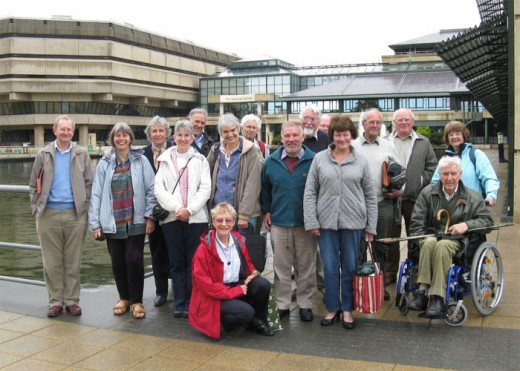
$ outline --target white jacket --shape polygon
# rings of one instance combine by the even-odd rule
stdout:
[[[190,160],[188,164],[188,196],[187,209],[190,214],[189,223],[207,223],[209,218],[206,204],[211,194],[211,180],[208,161],[205,157],[190,147],[187,153]],[[162,207],[170,212],[169,216],[160,223],[162,224],[177,220],[175,217],[175,212],[183,207],[180,190],[180,182],[172,195],[172,192],[177,182],[177,175],[171,157],[171,152],[176,150],[177,146],[173,146],[160,155],[158,159],[159,167],[155,179],[155,195],[157,200]]]

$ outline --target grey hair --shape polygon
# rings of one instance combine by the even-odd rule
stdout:
[[[241,121],[241,127],[243,127],[249,122],[255,122],[258,129],[259,131],[261,128],[262,123],[260,118],[257,115],[251,114],[248,115],[244,116]]]
[[[190,118],[196,114],[203,114],[207,120],[208,115],[207,111],[205,109],[201,108],[194,108],[189,112],[188,117]]]
[[[236,217],[236,212],[234,208],[231,204],[224,202],[220,203],[218,203],[211,211],[211,217],[213,222],[215,221],[216,216],[223,214],[228,213],[233,217],[234,221]]]
[[[414,122],[415,120],[415,116],[411,110],[407,108],[402,108],[400,109],[399,109],[394,112],[392,121],[394,122],[395,121],[398,114],[402,112],[408,112]]]
[[[109,141],[112,147],[115,147],[114,138],[117,133],[122,132],[128,134],[130,137],[130,145],[132,144],[135,138],[133,132],[131,128],[127,123],[123,122],[117,122],[112,129],[109,134]]]
[[[75,124],[74,122],[69,116],[65,115],[61,115],[57,117],[56,118],[54,122],[53,128],[56,129],[57,129],[59,122],[59,121],[63,120],[64,121],[69,121],[72,123],[72,127],[73,133],[75,130]]]
[[[281,127],[281,133],[283,134],[284,130],[290,127],[298,127],[301,134],[303,135],[303,129],[300,122],[296,121],[289,120],[289,121],[284,122]]]
[[[184,130],[188,131],[191,136],[192,139],[194,139],[194,128],[192,123],[188,120],[178,120],[174,128],[174,135],[176,135],[180,130]]]
[[[384,122],[382,113],[381,113],[379,109],[375,108],[372,108],[362,112],[360,118],[361,123],[364,123],[368,114],[371,113],[378,113],[380,117],[382,123]]]
[[[452,165],[456,165],[457,167],[458,172],[460,173],[462,172],[461,161],[459,157],[457,156],[443,156],[439,161],[438,166],[439,170],[439,174],[441,174],[442,169],[452,166]]]
[[[301,119],[299,120],[303,119],[305,111],[310,110],[314,112],[317,116],[319,121],[320,119],[321,121],[321,111],[316,105],[312,104],[305,106],[300,112],[299,118]]]
[[[226,113],[219,118],[218,125],[218,131],[221,136],[222,134],[222,129],[223,127],[232,126],[236,127],[239,132],[240,130],[240,123],[238,119],[231,113]]]
[[[162,117],[158,116],[154,116],[148,123],[144,131],[146,135],[148,140],[151,141],[150,137],[153,126],[158,125],[162,125],[166,131],[167,136],[168,138],[171,134],[171,130],[170,125],[166,119]]]

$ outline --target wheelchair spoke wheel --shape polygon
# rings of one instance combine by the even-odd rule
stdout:
[[[485,316],[489,315],[495,310],[499,303],[503,292],[503,263],[499,251],[493,243],[489,242],[484,242],[478,248],[473,258],[471,269],[471,291],[473,302],[477,310],[480,314]]]
[[[409,312],[408,307],[408,303],[409,299],[408,298],[408,294],[403,292],[404,293],[399,293],[396,297],[396,301],[395,305],[396,305],[400,313],[400,314],[405,315]]]
[[[447,306],[447,310],[446,317],[444,320],[447,324],[453,327],[457,327],[463,325],[465,321],[466,321],[468,317],[468,313],[467,309],[461,300],[460,302],[450,302]]]

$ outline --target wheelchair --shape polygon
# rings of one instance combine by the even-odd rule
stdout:
[[[500,302],[504,286],[503,265],[500,254],[494,243],[485,240],[485,235],[476,235],[470,241],[466,249],[455,255],[453,259],[453,264],[448,273],[445,297],[446,305],[445,323],[454,327],[463,325],[468,317],[468,311],[463,301],[464,296],[471,295],[474,306],[481,315],[488,316],[496,309]],[[410,247],[407,259],[401,264],[397,281],[395,305],[403,316],[408,313],[408,304],[418,287],[416,280],[418,275],[419,246],[417,240],[414,240]]]

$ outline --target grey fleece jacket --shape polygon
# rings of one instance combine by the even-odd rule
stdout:
[[[338,164],[331,156],[332,145],[328,149],[317,154],[312,163],[307,180],[304,195],[304,221],[306,230],[319,229],[329,229],[333,230],[346,229],[354,230],[365,229],[366,232],[376,235],[377,217],[378,213],[376,195],[367,158],[351,146],[351,154],[343,164]]]

